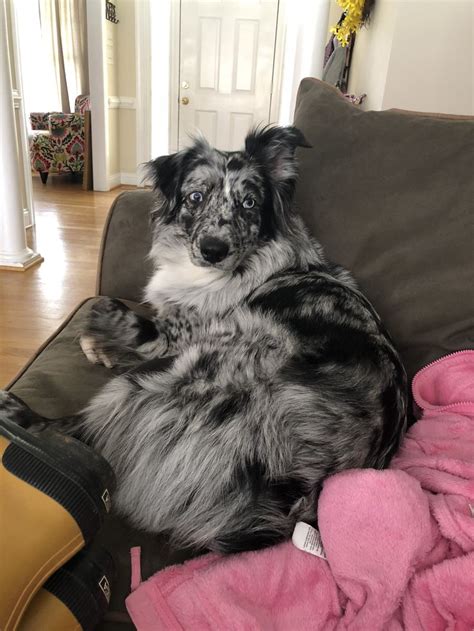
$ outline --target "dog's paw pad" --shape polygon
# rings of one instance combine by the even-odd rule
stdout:
[[[98,358],[95,350],[95,346],[96,340],[90,336],[84,335],[80,337],[80,345],[83,352],[87,358],[91,363],[98,363]]]
[[[100,347],[100,345],[94,337],[89,335],[82,335],[80,338],[80,345],[83,352],[90,363],[95,364],[102,364],[108,368],[112,368],[113,364],[111,360]]]

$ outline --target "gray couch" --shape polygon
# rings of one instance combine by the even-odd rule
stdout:
[[[393,111],[364,113],[347,102],[336,90],[312,78],[301,82],[294,123],[303,131],[313,148],[299,150],[301,175],[297,191],[297,206],[314,235],[323,243],[330,258],[350,268],[381,315],[401,353],[410,377],[422,366],[451,351],[474,347],[474,256],[473,209],[474,119]],[[77,337],[86,314],[96,297],[83,302],[8,387],[38,412],[50,418],[75,413],[114,374],[103,367],[89,365],[78,346]],[[150,191],[123,192],[112,205],[105,229],[98,271],[97,294],[121,298],[134,309],[147,310],[138,303],[149,271],[145,257],[150,241],[149,213],[153,198]],[[133,628],[125,611],[124,600],[130,585],[129,547],[142,545],[142,571],[145,578],[163,567],[190,558],[190,551],[171,550],[164,536],[156,537],[131,529],[122,519],[112,515],[97,539],[113,552],[119,571],[109,612],[99,629],[122,631]]]

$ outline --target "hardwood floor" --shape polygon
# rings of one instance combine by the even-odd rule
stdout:
[[[74,181],[67,176],[50,175],[47,184],[43,185],[38,177],[33,177],[33,188],[36,216],[36,228],[28,230],[29,245],[44,257],[44,262],[24,272],[0,270],[0,388],[5,386],[16,374],[37,349],[56,329],[78,302],[95,293],[95,281],[99,248],[104,224],[111,203],[120,192],[134,187],[123,186],[106,193],[83,191],[80,182]]]

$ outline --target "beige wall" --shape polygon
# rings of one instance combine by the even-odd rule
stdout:
[[[131,98],[136,98],[136,68],[135,45],[135,8],[133,0],[119,0],[118,7],[120,21],[117,26],[118,50],[118,88],[120,97]],[[136,158],[136,116],[135,109],[121,107],[119,111],[119,118],[120,172],[128,174],[135,174],[137,169]]]
[[[106,19],[105,28],[106,91],[106,98],[115,97],[118,92],[117,47],[117,26]],[[120,170],[119,129],[119,118],[117,109],[111,109],[109,105],[108,118],[108,145],[107,149],[108,169],[109,177],[114,179],[114,185],[121,183],[116,181],[116,177]]]
[[[328,40],[329,38],[331,28],[336,25],[342,13],[342,8],[337,4],[336,0],[332,0],[330,6],[329,10],[328,27]]]
[[[468,0],[378,0],[370,24],[358,33],[354,49],[349,86],[349,91],[358,94],[367,93],[364,109],[385,109],[395,107],[423,111],[443,112],[457,114],[474,114],[473,105],[474,78],[473,73],[473,27],[474,3]]]
[[[118,52],[118,60],[120,71],[119,78],[119,86],[120,94],[126,96],[135,96],[136,86],[135,61],[135,2],[132,0],[119,0],[116,4],[120,16],[120,20],[117,26],[117,34],[119,43]]]

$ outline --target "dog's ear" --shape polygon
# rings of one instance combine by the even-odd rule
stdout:
[[[300,130],[293,126],[282,127],[276,126],[271,126],[260,129],[254,129],[247,136],[245,142],[245,150],[248,155],[262,164],[276,185],[289,180],[294,181],[297,175],[295,152],[297,147],[311,147]]]
[[[183,151],[178,153],[162,156],[148,162],[146,166],[147,175],[152,182],[154,190],[161,192],[168,202],[172,201],[176,196],[183,159]]]
[[[192,138],[192,144],[188,147],[176,153],[157,158],[147,163],[146,167],[148,176],[153,183],[154,189],[162,193],[169,203],[173,203],[176,199],[184,170],[190,166],[194,160],[206,158],[209,153],[212,149],[202,135],[198,134]]]

